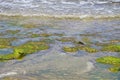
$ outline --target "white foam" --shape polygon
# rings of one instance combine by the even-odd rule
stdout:
[[[87,62],[87,72],[91,71],[94,67],[93,63],[91,62]]]
[[[4,73],[0,74],[0,78],[7,77],[5,76],[17,75],[17,72],[6,72],[8,73]]]

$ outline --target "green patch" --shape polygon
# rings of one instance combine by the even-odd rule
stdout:
[[[98,50],[87,46],[79,46],[79,48],[78,46],[79,50],[83,50],[90,53],[94,53],[98,52]]]
[[[42,41],[38,41],[40,42],[28,42],[22,45],[18,46],[14,48],[14,52],[10,54],[6,54],[2,55],[4,54],[0,55],[0,59],[1,61],[8,60],[16,59],[20,59],[29,54],[30,54],[43,50],[47,50],[49,47],[50,46],[46,43]]]
[[[78,50],[78,48],[74,47],[63,47],[64,52],[77,52]]]
[[[12,77],[5,77],[1,80],[23,80],[18,78]]]
[[[46,33],[42,33],[38,35],[40,35],[40,37],[47,37],[52,36],[52,34]]]
[[[31,38],[39,37],[43,37],[56,36],[61,36],[59,37],[63,36],[63,34],[59,34],[55,33],[55,34],[46,33],[42,33],[40,34],[33,34],[32,33]]]
[[[96,59],[97,62],[105,64],[109,64],[113,66],[114,67],[110,68],[108,69],[112,72],[116,72],[120,71],[120,58],[111,56],[106,56],[104,57],[103,57]]]
[[[32,38],[40,37],[40,34],[32,34],[31,37]]]
[[[21,30],[7,30],[7,32],[6,30],[7,34],[15,34],[19,32]]]
[[[66,52],[77,52],[78,50],[82,50],[87,52],[90,53],[95,53],[99,51],[95,49],[90,47],[84,46],[77,46],[75,47],[63,47],[63,50]]]
[[[102,48],[102,51],[106,51],[113,52],[120,52],[120,45],[110,44],[112,45],[107,45]]]
[[[17,38],[0,38],[0,46],[1,50],[3,48],[10,48],[11,46],[11,42]]]
[[[76,41],[74,37],[64,37],[60,39],[58,39],[58,41],[65,42],[75,42]]]
[[[116,66],[116,67],[109,68],[109,71],[114,72],[119,72],[120,70],[120,66]]]
[[[60,36],[61,37],[65,35],[61,33],[60,33],[54,33],[53,36]]]
[[[36,24],[28,23],[20,25],[25,28],[36,28],[38,26]]]

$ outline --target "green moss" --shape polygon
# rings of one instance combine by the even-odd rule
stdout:
[[[0,48],[10,48],[11,46],[11,42],[17,38],[0,38]]]
[[[20,25],[25,28],[36,28],[38,26],[36,24],[28,23]]]
[[[106,51],[115,52],[120,52],[120,45],[110,44],[112,45],[107,45],[102,48],[102,51]]]
[[[58,41],[65,42],[75,42],[76,41],[74,37],[64,37],[60,39],[58,39]]]
[[[109,68],[109,71],[114,72],[119,72],[120,70],[120,66],[116,67]]]
[[[31,38],[40,37],[40,34],[33,34],[32,33]]]
[[[6,30],[7,34],[15,34],[19,32],[21,30],[7,30],[7,32]]]
[[[1,80],[22,80],[22,79],[11,77],[5,77]]]
[[[16,49],[21,51],[21,49],[23,53],[30,54],[36,52],[40,50],[45,50],[49,48],[48,44],[44,43],[46,42],[40,41],[38,42],[28,42],[20,46],[14,48],[16,51]]]
[[[111,56],[107,56],[103,57],[96,59],[96,61],[102,63],[115,65],[119,65],[120,63],[120,58]]]
[[[96,59],[97,62],[105,64],[109,64],[113,66],[115,67],[113,67],[108,69],[112,72],[116,72],[120,71],[120,58],[111,56],[106,56],[104,57],[103,57]]]
[[[99,51],[95,49],[90,47],[84,46],[79,46],[79,48],[78,46],[79,50],[83,50],[90,53],[95,53]]]
[[[52,34],[46,33],[42,33],[41,32],[40,37],[47,37],[52,36]]]
[[[61,33],[60,33],[54,33],[53,36],[60,36],[61,37],[65,35]]]
[[[1,62],[3,60],[9,60],[16,59],[20,59],[29,54],[31,54],[41,50],[47,50],[49,48],[48,44],[44,43],[46,42],[40,41],[38,42],[28,42],[22,45],[18,46],[14,48],[14,52],[10,54],[6,54],[2,55],[4,54],[0,55],[0,58]]]
[[[64,52],[77,52],[78,50],[78,48],[74,47],[63,47]]]

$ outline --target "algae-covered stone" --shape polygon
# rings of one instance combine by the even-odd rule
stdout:
[[[17,38],[0,38],[0,46],[1,50],[3,48],[10,48],[11,46],[11,41],[15,40]]]
[[[42,33],[41,32],[40,37],[48,37],[53,35],[49,33],[48,33]]]
[[[40,50],[45,50],[49,48],[48,44],[46,44],[46,43],[42,41],[37,41],[39,42],[28,42],[24,44],[14,48],[16,50],[22,50],[23,53],[30,54],[36,52]]]
[[[103,57],[96,59],[97,62],[102,63],[115,65],[120,65],[120,58],[111,56],[106,56],[104,57]]]
[[[73,37],[62,37],[64,38],[58,39],[58,41],[65,42],[75,42],[77,40]]]
[[[28,42],[22,45],[15,47],[14,48],[14,52],[9,54],[2,54],[0,55],[0,59],[1,61],[8,60],[16,59],[20,59],[29,54],[30,54],[43,50],[47,50],[49,47],[50,46],[46,43],[42,41],[34,42],[30,41],[32,42]]]
[[[53,34],[44,33],[40,33],[42,34],[32,34],[31,36],[32,38],[39,37],[48,37],[52,35]]]
[[[31,37],[32,38],[40,37],[40,34],[32,34]]]
[[[112,45],[107,45],[102,48],[102,51],[106,51],[113,52],[120,52],[120,45],[114,44],[110,44]]]
[[[36,24],[28,23],[20,25],[25,28],[36,28],[38,26]]]
[[[98,50],[87,46],[79,46],[79,48],[78,46],[79,50],[83,50],[90,53],[94,53],[98,52]]]
[[[9,34],[15,34],[19,32],[21,30],[7,30],[6,33]]]
[[[1,80],[22,80],[22,79],[11,77],[6,77]]]
[[[120,66],[116,67],[109,68],[109,71],[114,72],[119,72],[120,70]]]
[[[76,47],[63,47],[64,52],[77,52],[78,50],[78,48]]]
[[[113,66],[114,67],[112,67],[108,69],[112,72],[116,72],[120,71],[120,58],[118,57],[110,56],[107,56],[103,57],[96,59],[97,62],[105,64],[109,64]]]

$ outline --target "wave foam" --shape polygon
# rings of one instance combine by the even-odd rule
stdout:
[[[4,73],[0,74],[0,78],[7,77],[5,76],[17,75],[17,72],[6,72],[8,73]]]

